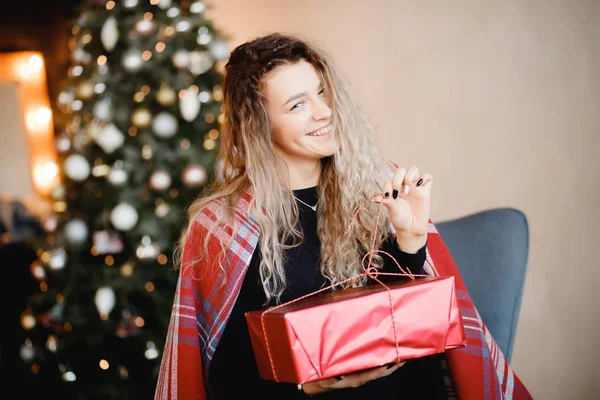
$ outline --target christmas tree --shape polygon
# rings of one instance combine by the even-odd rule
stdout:
[[[60,181],[51,192],[53,215],[42,223],[46,232],[38,247],[37,258],[31,265],[32,276],[39,284],[39,289],[29,299],[21,317],[23,340],[20,354],[23,361],[21,376],[28,387],[38,387],[46,397],[84,399],[149,399],[153,396],[177,279],[172,262],[174,246],[185,223],[185,209],[218,175],[219,127],[222,121],[222,81],[223,67],[229,56],[227,37],[217,32],[210,18],[210,7],[201,1],[151,0],[81,1],[72,24],[69,43],[70,63],[54,111]]]

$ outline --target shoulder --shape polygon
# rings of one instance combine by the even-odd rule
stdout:
[[[219,225],[223,229],[227,230],[233,227],[234,223],[243,224],[247,222],[249,218],[250,203],[252,198],[250,193],[245,193],[231,205],[227,198],[221,198],[215,199],[206,204],[196,215],[191,222],[194,225],[201,229],[210,229],[215,225]]]

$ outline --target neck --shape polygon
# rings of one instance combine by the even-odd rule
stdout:
[[[294,190],[317,186],[319,182],[321,171],[321,164],[320,160],[315,163],[300,163],[292,165],[288,164],[290,183],[291,189]]]

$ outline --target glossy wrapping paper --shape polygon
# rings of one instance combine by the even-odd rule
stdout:
[[[379,283],[327,293],[323,292],[279,306],[245,313],[254,352],[261,378],[281,382],[304,383],[344,374],[395,362],[439,353],[466,345],[464,330],[456,296],[454,276],[417,278],[385,283],[386,287]]]

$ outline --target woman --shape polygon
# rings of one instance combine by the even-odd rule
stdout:
[[[448,398],[455,395],[445,356],[441,354],[296,386],[260,379],[253,355],[244,313],[288,301],[357,275],[363,271],[362,258],[372,247],[385,250],[413,273],[433,273],[424,269],[428,246],[428,234],[433,177],[414,166],[405,168],[386,161],[375,148],[373,128],[361,111],[346,81],[323,50],[297,36],[276,33],[261,37],[237,47],[230,56],[223,85],[225,114],[221,138],[222,175],[208,193],[191,204],[188,210],[189,225],[182,236],[176,254],[181,271],[156,394],[156,399],[238,399],[247,396],[265,399],[294,399],[313,395],[323,399],[423,399]],[[399,273],[396,264],[374,253],[371,263],[383,270]],[[345,236],[359,206],[375,194],[382,194],[373,202],[367,202]],[[384,222],[375,229],[381,202],[385,205]],[[359,284],[371,283],[365,278]]]

